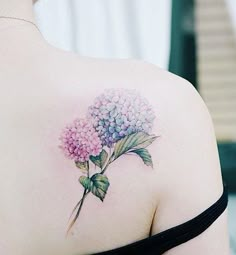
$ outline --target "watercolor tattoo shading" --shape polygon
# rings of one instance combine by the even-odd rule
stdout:
[[[67,235],[73,226],[78,218],[85,200],[86,196],[90,193],[97,197],[103,202],[110,185],[109,180],[105,173],[112,162],[113,162],[123,155],[132,154],[136,155],[141,158],[145,165],[153,167],[152,157],[146,148],[156,140],[157,136],[150,134],[155,117],[154,111],[146,99],[134,90],[120,89],[109,89],[95,99],[93,104],[88,109],[87,117],[77,119],[63,130],[60,139],[61,142],[60,147],[66,157],[74,161],[76,166],[83,174],[79,179],[80,184],[83,186],[84,190],[82,197],[73,209],[70,219],[75,214],[73,220],[71,221],[67,230]],[[99,170],[90,177],[90,168],[93,164]]]

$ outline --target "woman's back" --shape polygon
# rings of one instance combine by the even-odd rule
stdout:
[[[150,64],[133,60],[108,60],[80,57],[54,49],[43,42],[35,28],[27,24],[3,24],[0,40],[1,69],[0,82],[0,139],[1,199],[0,214],[0,253],[5,255],[52,254],[62,255],[75,254],[87,254],[119,247],[147,237],[188,220],[192,218],[204,210],[220,197],[222,190],[220,171],[213,130],[207,110],[200,98],[187,82]],[[148,148],[153,161],[153,168],[144,164],[141,158],[133,155],[122,156],[110,166],[106,173],[110,184],[103,202],[89,192],[79,216],[66,237],[66,232],[70,222],[69,217],[76,203],[81,199],[84,190],[78,180],[82,173],[72,160],[66,158],[59,147],[61,132],[66,126],[78,118],[87,118],[88,107],[94,103],[95,98],[104,93],[107,89],[129,91],[134,89],[151,104],[156,116],[151,133],[158,137]],[[185,253],[198,254],[228,254],[225,223],[226,217],[224,213],[213,227],[205,234],[205,238],[199,238],[176,249],[176,255]],[[212,240],[222,239],[221,247]]]

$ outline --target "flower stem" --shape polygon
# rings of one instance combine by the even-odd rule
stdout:
[[[101,174],[105,174],[104,173],[107,169],[109,165],[112,161],[111,162],[111,157],[108,162],[104,168],[101,172]]]
[[[68,220],[69,221],[77,208],[80,204],[82,201],[82,197],[80,200],[76,205],[72,211],[70,216]],[[89,192],[90,194],[90,191],[87,191],[86,195],[86,197]]]
[[[69,221],[70,219],[71,218],[73,214],[76,210],[78,207],[78,210],[74,218],[70,224],[68,228],[66,236],[67,234],[68,236],[69,232],[75,223],[78,218],[82,208],[84,201],[86,197],[91,191],[90,191],[86,189],[84,189],[84,191],[83,195],[81,199],[76,205],[72,211],[71,216],[70,214]],[[110,153],[111,155],[106,165],[102,171],[101,170],[101,174],[104,174],[111,162],[112,163],[114,161],[113,157],[113,153],[112,155],[110,151]],[[89,169],[87,172],[87,176],[89,179]]]
[[[89,190],[87,193],[87,189],[84,189],[84,192],[82,198],[78,203],[74,209],[72,213],[73,215],[73,213],[78,206],[79,205],[78,211],[77,211],[76,215],[70,224],[67,230],[67,234],[66,235],[70,234],[69,233],[69,232],[78,218],[84,202],[85,198],[90,192]]]
[[[110,164],[114,161],[113,156],[113,155],[112,153],[106,165],[101,172],[101,174],[104,174]]]

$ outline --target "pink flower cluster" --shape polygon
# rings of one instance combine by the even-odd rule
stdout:
[[[95,156],[99,155],[102,149],[102,143],[99,137],[92,124],[89,120],[85,119],[76,119],[73,123],[69,125],[64,129],[60,138],[61,142],[60,148],[62,149],[66,157],[74,160],[79,162],[83,162],[88,161],[90,156]]]

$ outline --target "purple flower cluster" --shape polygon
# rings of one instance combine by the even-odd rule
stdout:
[[[117,89],[109,89],[95,99],[95,101],[93,105],[89,107],[88,113],[88,117],[92,119],[94,128],[98,133],[103,145],[110,147],[116,142],[122,138],[130,134],[137,132],[143,132],[148,133],[151,131],[155,117],[154,111],[146,99],[140,96],[135,90]]]
[[[90,155],[95,156],[99,155],[102,149],[102,144],[100,139],[92,124],[89,120],[85,119],[76,119],[73,123],[69,125],[64,129],[60,138],[61,142],[60,148],[62,149],[64,153],[67,157],[76,161],[83,162],[88,161]]]

